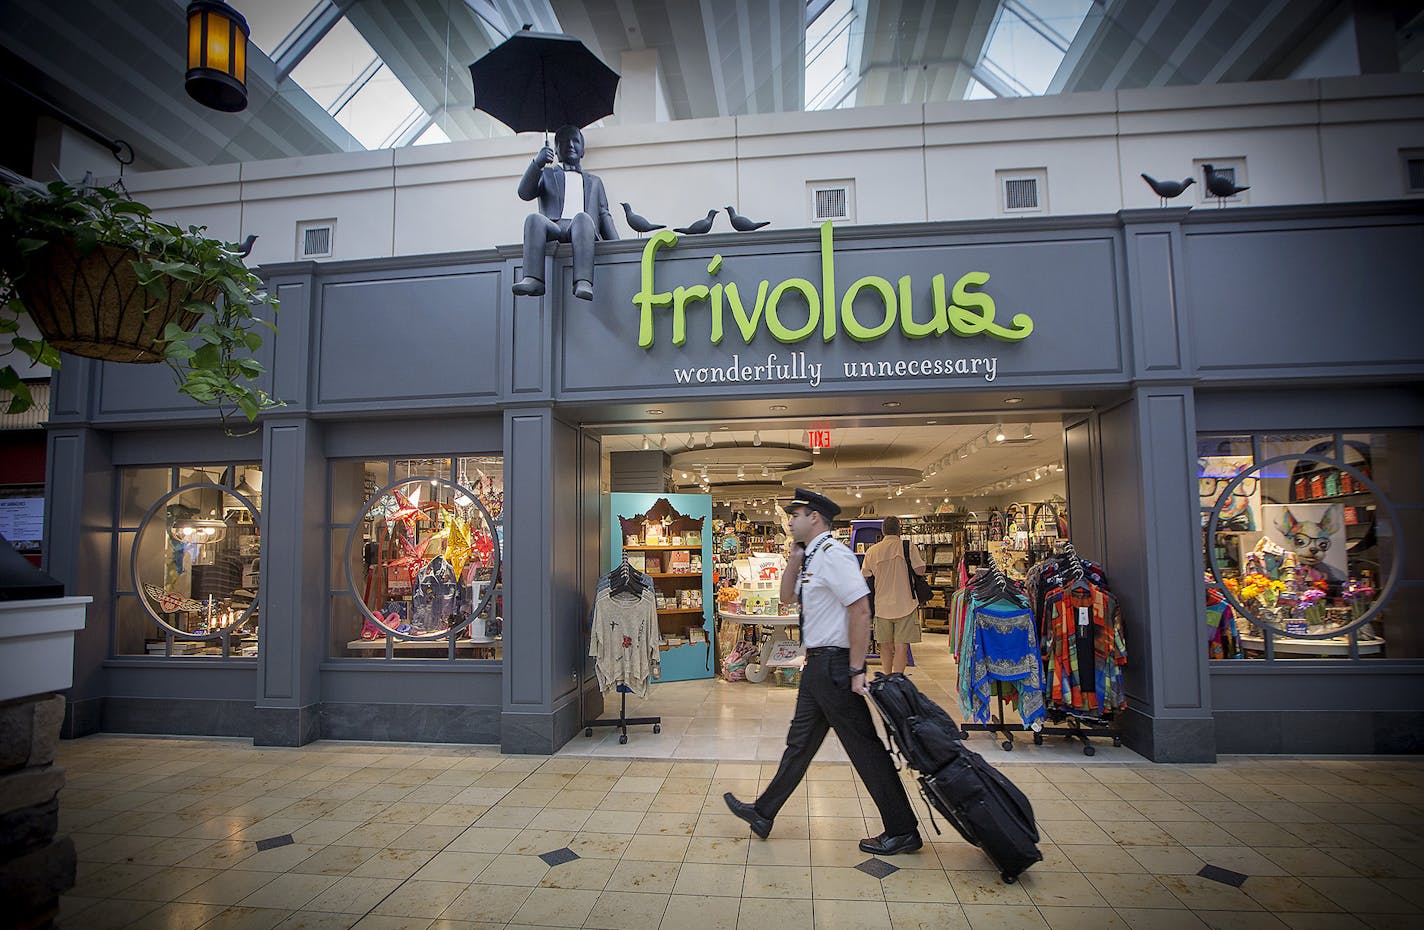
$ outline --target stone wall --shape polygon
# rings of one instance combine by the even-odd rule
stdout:
[[[4,902],[3,925],[23,930],[52,927],[57,912],[59,895],[74,886],[76,861],[73,839],[57,837],[59,792],[64,783],[63,769],[54,764],[65,701],[61,695],[28,696],[0,704],[0,902]]]

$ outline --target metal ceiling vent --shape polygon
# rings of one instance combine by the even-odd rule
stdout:
[[[810,196],[811,221],[813,225],[829,220],[833,222],[854,222],[854,182],[849,180],[807,182]]]
[[[1037,213],[1046,212],[1046,169],[1037,168],[1033,169],[1023,169],[1001,170],[996,172],[1000,197],[999,209],[1002,214]]]
[[[297,225],[297,259],[317,259],[334,257],[334,232],[336,223],[334,219],[301,221]]]

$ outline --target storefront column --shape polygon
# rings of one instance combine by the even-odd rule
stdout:
[[[103,666],[111,651],[113,577],[111,547],[115,505],[111,440],[109,433],[82,427],[52,427],[47,434],[47,446],[43,569],[65,585],[66,596],[87,595],[95,598],[88,608],[86,626],[75,634],[73,688],[67,693],[62,735],[70,739],[99,731],[105,690]]]
[[[576,733],[581,724],[579,694],[583,620],[587,602],[581,577],[582,553],[578,429],[556,419],[549,407],[506,410],[504,447],[506,455],[504,577],[504,665],[501,723],[501,751],[519,753],[552,753]]]
[[[1135,388],[1132,399],[1101,414],[1103,481],[1105,496],[1104,554],[1114,593],[1120,598],[1130,660],[1124,677],[1130,706],[1123,716],[1124,740],[1132,748],[1157,762],[1214,762],[1215,744],[1203,627],[1199,513],[1195,493],[1195,435],[1193,390],[1187,385],[1161,385]]]
[[[323,629],[326,606],[326,546],[324,522],[327,476],[320,424],[300,417],[267,420],[264,427],[260,641],[253,737],[255,745],[298,746],[319,738],[320,661],[324,651]]]

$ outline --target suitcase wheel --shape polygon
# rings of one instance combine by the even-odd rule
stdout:
[[[1083,751],[1085,756],[1094,756],[1096,751],[1095,747],[1089,745],[1085,745]]]
[[[1001,878],[1005,884],[1012,884],[1016,883],[1016,876],[1011,875],[1007,873],[1001,873]]]
[[[1014,747],[1014,744],[1012,740],[1006,740],[1001,743],[1001,748],[1005,751],[1012,751]]]
[[[660,734],[661,730],[660,724],[654,724],[651,731],[655,734]]]
[[[619,739],[619,744],[626,744],[628,739],[626,734],[620,734]]]
[[[585,728],[585,737],[592,737],[592,728]]]
[[[1114,747],[1119,747],[1122,745],[1120,737],[1114,736],[1112,740]]]
[[[1033,736],[1033,741],[1036,746],[1040,746],[1043,745],[1043,737],[1041,732],[1035,732]]]

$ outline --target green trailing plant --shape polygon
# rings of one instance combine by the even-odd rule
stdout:
[[[155,220],[147,206],[130,198],[125,190],[56,181],[44,186],[0,185],[0,335],[10,335],[11,347],[0,354],[0,408],[14,414],[30,408],[34,400],[15,365],[4,358],[18,353],[34,364],[60,367],[60,350],[113,361],[165,361],[173,371],[178,391],[200,404],[216,408],[229,432],[239,412],[250,425],[262,411],[282,404],[257,385],[265,369],[252,355],[263,343],[262,328],[276,329],[269,318],[279,305],[259,277],[246,267],[240,247],[205,235],[206,226],[182,228]],[[82,318],[88,304],[105,303],[105,314],[127,314],[118,339],[94,335],[90,325],[79,337],[47,331],[39,310]],[[43,336],[34,340],[21,335],[20,316],[30,314]]]

